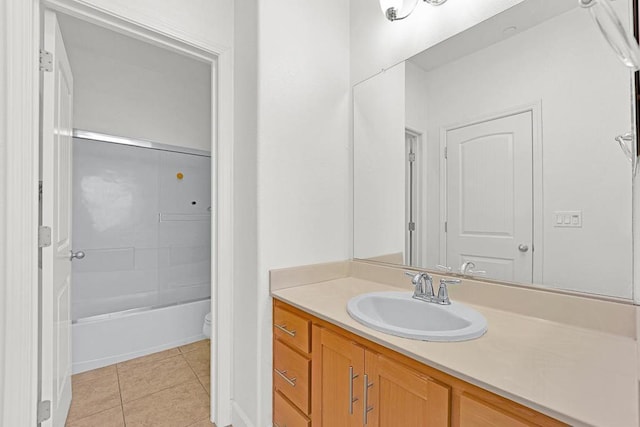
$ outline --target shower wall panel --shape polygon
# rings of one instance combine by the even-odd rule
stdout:
[[[75,138],[74,143],[73,200],[73,230],[74,250],[85,251],[86,257],[73,263],[72,302],[73,320],[127,310],[190,301],[210,296],[211,163],[208,157],[93,141]]]

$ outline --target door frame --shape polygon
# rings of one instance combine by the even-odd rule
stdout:
[[[421,249],[423,240],[423,229],[425,229],[426,217],[423,215],[422,202],[424,198],[420,196],[426,187],[426,183],[423,183],[423,175],[424,151],[422,146],[423,142],[423,133],[411,127],[405,126],[405,150],[406,148],[406,138],[408,134],[415,139],[415,149],[414,154],[416,161],[414,165],[414,185],[413,192],[416,197],[413,201],[415,218],[414,222],[419,225],[420,229],[413,233],[413,249],[412,247],[414,265],[423,265],[422,260],[424,250]],[[408,170],[405,168],[405,189],[408,188],[409,181]],[[409,247],[407,233],[408,229],[405,229],[405,252]],[[407,199],[405,196],[405,209],[408,209]],[[405,161],[405,167],[408,162]],[[407,216],[405,211],[405,217]]]
[[[533,254],[533,277],[532,284],[542,284],[543,274],[543,231],[544,217],[543,194],[543,168],[542,123],[542,101],[538,100],[533,102],[482,115],[476,116],[470,119],[454,123],[440,128],[440,219],[439,223],[440,235],[440,265],[446,265],[447,235],[445,231],[445,222],[448,218],[447,205],[447,161],[444,155],[446,144],[446,138],[447,132],[488,121],[507,117],[527,112],[532,114],[532,124],[533,198],[532,202],[533,210]],[[455,272],[460,266],[451,266]]]
[[[0,425],[36,425],[38,389],[38,329],[40,320],[38,302],[38,244],[39,116],[39,92],[40,78],[38,51],[40,47],[42,8],[49,8],[151,43],[182,53],[212,64],[212,158],[215,162],[212,177],[212,192],[216,201],[215,222],[212,227],[212,316],[215,325],[212,334],[212,383],[211,416],[218,426],[231,424],[232,313],[233,245],[233,51],[230,46],[213,46],[209,43],[188,41],[184,35],[168,26],[157,25],[153,28],[132,22],[125,17],[113,14],[87,4],[82,0],[9,0],[1,4],[0,36],[2,40],[8,40],[5,58],[0,58],[0,71],[5,79],[0,79],[0,91],[3,95],[0,122],[0,167],[5,173],[0,183],[0,198],[9,206],[0,208],[0,301],[0,347],[6,350],[0,352]]]

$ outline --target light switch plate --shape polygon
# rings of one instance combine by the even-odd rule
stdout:
[[[553,214],[553,223],[554,227],[567,228],[582,228],[582,211],[555,211]]]

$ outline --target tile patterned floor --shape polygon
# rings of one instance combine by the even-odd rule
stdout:
[[[204,340],[102,368],[72,376],[73,398],[66,427],[200,427],[215,426],[209,421],[210,363],[210,340]]]

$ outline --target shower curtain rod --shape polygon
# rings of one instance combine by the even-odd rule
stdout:
[[[78,129],[73,129],[73,138],[75,138],[110,143],[132,146],[157,150],[181,153],[186,154],[207,157],[211,157],[210,151],[201,150],[177,146],[130,138],[110,135]]]

